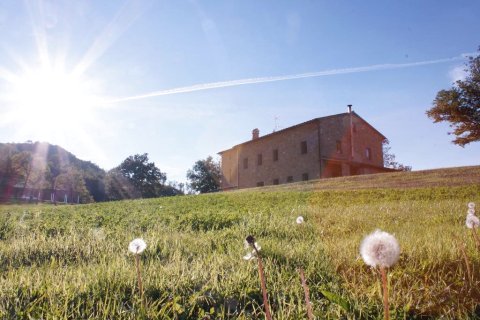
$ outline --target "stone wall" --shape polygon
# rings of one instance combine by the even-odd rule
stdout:
[[[337,115],[316,119],[270,134],[243,143],[221,153],[222,157],[222,189],[256,187],[330,177],[382,172],[383,163],[382,144],[383,136],[355,113],[346,113]],[[302,152],[302,143],[306,145],[306,153]],[[350,122],[355,126],[351,136]],[[274,151],[277,150],[278,160],[274,159]],[[370,158],[366,156],[368,147]]]

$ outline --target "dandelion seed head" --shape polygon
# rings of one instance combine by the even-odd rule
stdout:
[[[471,229],[474,228],[478,228],[480,224],[480,219],[476,216],[473,214],[467,214],[466,219],[466,224],[467,228]]]
[[[255,238],[251,235],[250,235],[246,237],[246,241],[249,245],[253,245],[255,242]]]
[[[475,203],[473,202],[469,202],[467,206],[468,206],[469,209],[475,209]]]
[[[249,235],[244,242],[245,249],[249,250],[252,248],[254,249],[249,252],[242,258],[245,260],[250,260],[257,257],[257,252],[261,250],[261,246],[257,243],[259,242],[255,242],[255,238],[253,236]]]
[[[375,267],[379,266],[382,267],[391,267],[398,261],[400,253],[400,247],[395,237],[388,233],[380,230],[376,230],[364,238],[360,246],[360,253],[365,263],[370,266]]]
[[[474,215],[475,213],[475,209],[474,208],[470,208],[467,210],[467,214],[469,214]]]
[[[140,238],[136,238],[138,239],[135,239],[130,242],[128,247],[129,251],[135,254],[139,254],[143,252],[146,248],[147,245],[146,244],[144,240]]]
[[[303,216],[298,216],[296,219],[296,223],[298,224],[302,224],[304,221],[304,220]]]
[[[247,253],[243,258],[243,259],[248,261],[256,257],[254,255],[253,253]]]

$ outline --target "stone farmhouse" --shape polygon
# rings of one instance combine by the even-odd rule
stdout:
[[[314,119],[260,137],[258,128],[252,131],[252,139],[220,152],[222,167],[222,177],[221,186],[222,190],[267,186],[314,179],[376,173],[395,171],[384,167],[383,160],[382,142],[387,138],[352,110],[350,104],[346,113],[338,114]]]

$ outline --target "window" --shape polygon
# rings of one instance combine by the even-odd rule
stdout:
[[[273,161],[278,161],[279,154],[278,153],[278,149],[274,149],[273,152]]]
[[[365,151],[365,155],[368,160],[371,160],[371,150],[370,148],[366,148]]]
[[[248,158],[244,158],[243,161],[243,168],[246,169],[248,168]]]
[[[273,179],[273,185],[279,185],[279,179],[277,178],[275,179]]]
[[[303,173],[302,176],[302,181],[308,181],[309,180],[308,173]]]
[[[306,154],[307,152],[307,141],[302,141],[301,144],[301,154]]]
[[[263,161],[263,159],[262,154],[258,154],[257,157],[257,165],[262,165]]]
[[[261,182],[257,182],[257,187],[261,187],[264,186],[264,182],[262,180]]]
[[[287,179],[287,184],[289,182],[293,182],[293,176],[288,176]]]
[[[342,154],[342,142],[339,140],[337,140],[336,143],[336,152],[340,154]]]

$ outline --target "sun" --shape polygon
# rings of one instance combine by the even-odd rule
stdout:
[[[93,112],[100,99],[94,93],[93,83],[84,76],[66,72],[63,68],[55,68],[46,66],[35,69],[27,69],[21,74],[16,74],[10,81],[9,104],[16,122],[21,122],[24,129],[46,138],[51,134],[74,129],[79,129],[95,118]]]

